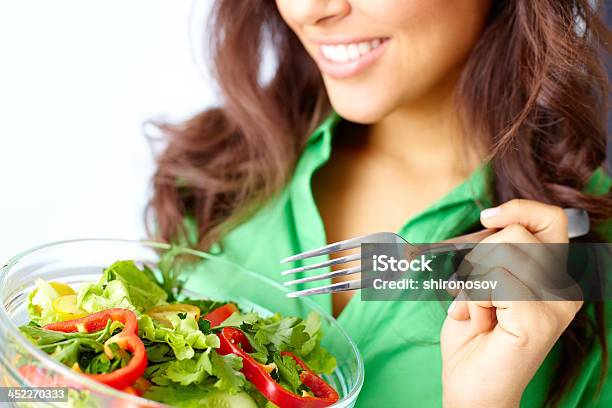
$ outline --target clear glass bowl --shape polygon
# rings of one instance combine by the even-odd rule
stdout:
[[[27,296],[35,287],[35,279],[40,278],[50,281],[59,281],[75,286],[87,282],[97,281],[103,269],[117,260],[130,259],[140,263],[156,263],[160,251],[167,249],[167,245],[153,242],[101,239],[84,239],[58,242],[40,246],[21,253],[10,260],[0,270],[0,299],[2,303],[0,310],[0,387],[20,387],[29,385],[16,368],[26,364],[33,364],[39,367],[46,377],[58,378],[67,384],[77,385],[68,392],[73,405],[99,407],[151,407],[163,405],[120,392],[75,373],[67,367],[49,357],[20,334],[18,326],[28,322],[27,308]],[[364,373],[363,363],[355,344],[339,324],[316,305],[307,299],[285,297],[287,290],[281,285],[259,274],[247,270],[237,265],[203,252],[193,251],[193,254],[201,258],[203,263],[197,274],[190,274],[185,289],[198,288],[197,295],[223,300],[232,300],[245,309],[254,309],[265,314],[278,312],[284,315],[306,317],[312,310],[321,315],[324,334],[323,344],[337,360],[338,366],[335,372],[325,378],[338,392],[341,398],[335,407],[350,407],[354,405],[363,383]]]

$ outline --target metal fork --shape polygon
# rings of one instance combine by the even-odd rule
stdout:
[[[409,243],[400,236],[392,232],[380,232],[341,241],[291,256],[281,260],[281,264],[334,253],[340,251],[357,248],[365,243],[388,244],[408,244],[413,254],[424,253],[438,253],[472,248],[482,240],[496,232],[494,229],[486,229],[477,232],[456,237],[436,244],[415,246]],[[590,229],[590,223],[588,214],[585,210],[570,208],[563,209],[568,218],[568,235],[570,239],[586,235]],[[335,283],[324,286],[288,293],[286,297],[297,297],[362,289],[362,279],[353,280]],[[360,260],[361,252],[332,259],[326,261],[292,269],[281,272],[282,275],[291,275],[302,272],[325,268],[332,266]],[[362,272],[360,265],[330,272],[289,281],[285,282],[283,286],[291,286],[303,283],[356,274]]]

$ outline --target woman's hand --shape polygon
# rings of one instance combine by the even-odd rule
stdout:
[[[484,226],[501,230],[486,239],[465,257],[471,262],[486,266],[488,276],[494,277],[505,291],[520,294],[521,301],[509,301],[494,290],[488,300],[465,301],[465,294],[461,293],[451,305],[441,333],[441,347],[443,367],[443,397],[445,407],[518,407],[525,388],[557,340],[573,319],[583,302],[579,301],[538,301],[534,276],[544,276],[552,271],[542,265],[542,258],[554,258],[543,245],[531,246],[539,251],[524,251],[527,246],[499,245],[488,245],[492,243],[568,243],[567,218],[561,208],[526,200],[513,200],[498,207],[482,211],[481,221]]]

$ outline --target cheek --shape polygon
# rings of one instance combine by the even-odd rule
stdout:
[[[419,86],[424,91],[438,82],[443,80],[446,75],[463,66],[470,52],[480,37],[488,11],[489,1],[479,0],[433,0],[426,2],[414,2],[420,4],[413,9],[405,11],[403,23],[399,19],[399,14],[395,22],[397,29],[397,41],[394,57],[394,61],[400,69],[396,72],[397,78],[406,88],[415,87],[414,92],[419,93]]]
[[[447,82],[448,78],[455,78],[481,34],[489,8],[489,0],[391,0],[376,2],[379,7],[374,7],[370,0],[353,1],[353,11],[363,17],[363,21],[386,32],[392,39],[383,58],[360,77],[343,80],[325,79],[332,104],[339,114],[351,120],[362,123],[374,123],[401,106],[419,100]]]
[[[295,23],[290,17],[290,4],[292,0],[275,0],[277,10],[281,17],[288,26],[294,31],[298,28]],[[265,0],[268,1],[270,0]]]

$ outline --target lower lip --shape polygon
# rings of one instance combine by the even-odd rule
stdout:
[[[316,59],[318,66],[323,73],[333,78],[338,79],[347,78],[358,75],[374,63],[382,54],[386,50],[389,40],[385,38],[377,48],[360,57],[356,60],[351,60],[344,62],[331,61],[325,57],[320,49]]]

